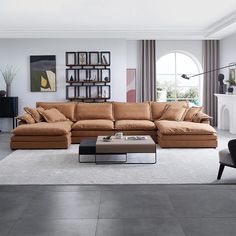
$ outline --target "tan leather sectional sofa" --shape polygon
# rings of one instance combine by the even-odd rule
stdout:
[[[84,138],[92,137],[93,138],[99,135],[112,135],[117,132],[122,132],[128,135],[150,135],[162,147],[217,147],[217,137],[214,128],[210,126],[208,120],[204,120],[204,123],[196,123],[188,121],[181,121],[159,120],[162,115],[165,108],[168,103],[162,102],[128,103],[117,102],[105,103],[94,103],[60,102],[55,103],[39,102],[35,105],[45,109],[56,108],[68,118],[68,121],[53,123],[41,122],[33,124],[21,124],[12,131],[11,144],[11,149],[32,149],[55,148],[68,148],[71,143],[79,143]],[[176,107],[187,106],[187,102],[172,102],[171,105]]]

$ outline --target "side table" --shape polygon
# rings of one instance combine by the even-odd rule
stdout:
[[[19,116],[18,115],[18,97],[0,97],[0,118],[12,118],[13,122],[13,129],[15,128],[16,124],[15,117]]]

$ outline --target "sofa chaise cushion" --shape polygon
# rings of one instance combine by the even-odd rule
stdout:
[[[119,120],[115,122],[115,129],[118,130],[122,131],[123,130],[154,130],[156,129],[155,125],[152,121],[144,120]]]
[[[140,103],[129,103],[119,102],[115,102],[114,104],[113,102],[114,112],[114,116],[116,121],[119,120],[150,120],[151,118],[150,107],[148,102]]]
[[[53,123],[41,122],[33,124],[24,124],[19,126],[15,128],[12,132],[15,135],[20,135],[39,136],[50,136],[65,135],[70,133],[73,122],[69,121],[65,121],[61,122]]]
[[[216,133],[215,129],[211,126],[207,124],[200,123],[196,123],[183,121],[177,122],[179,121],[170,121],[163,120],[159,121],[155,121],[155,124],[158,129],[158,132],[165,135],[177,135],[175,134],[182,135],[194,135],[192,134],[201,135],[207,135],[214,134]]]
[[[78,121],[72,125],[72,130],[78,131],[79,130],[112,130],[114,129],[114,125],[113,121],[109,120],[98,119],[96,120],[82,120]]]

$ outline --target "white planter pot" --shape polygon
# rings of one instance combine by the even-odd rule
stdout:
[[[233,95],[236,95],[236,86],[232,86],[234,90],[233,91]]]
[[[164,102],[168,101],[167,100],[167,91],[163,90],[164,91],[157,91],[157,101]]]

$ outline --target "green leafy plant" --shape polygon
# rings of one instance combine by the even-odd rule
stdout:
[[[235,86],[236,84],[235,77],[234,72],[233,74],[230,70],[229,74],[229,78],[226,82],[230,83],[229,84],[229,86]]]
[[[235,80],[233,78],[229,78],[226,82],[228,82],[230,86],[235,86],[236,84]]]
[[[4,80],[6,84],[6,86],[10,86],[12,82],[16,75],[17,70],[16,67],[12,66],[13,65],[9,66],[10,65],[6,66],[6,68],[2,70],[2,68],[0,71]]]

